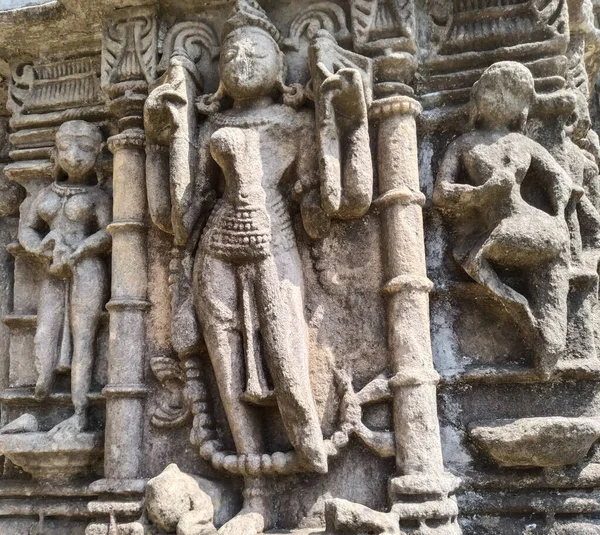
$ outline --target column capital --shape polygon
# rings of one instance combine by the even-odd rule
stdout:
[[[146,137],[142,129],[128,129],[123,132],[113,136],[108,139],[108,148],[113,153],[123,149],[144,149],[146,142]]]
[[[421,104],[413,98],[403,95],[397,95],[376,100],[372,103],[369,112],[369,116],[370,120],[375,121],[385,119],[394,115],[411,115],[415,117],[421,114],[422,110]]]

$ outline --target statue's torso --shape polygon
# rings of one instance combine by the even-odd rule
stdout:
[[[312,117],[308,114],[299,113],[285,106],[273,106],[246,116],[235,114],[235,110],[215,116],[211,119],[212,134],[210,138],[211,153],[222,169],[224,180],[223,195],[218,201],[207,223],[202,243],[205,252],[233,262],[244,262],[266,257],[270,254],[278,255],[297,249],[286,194],[286,178],[293,173],[293,168],[298,156],[299,139]]]
[[[97,199],[99,192],[96,187],[81,187],[71,188],[54,184],[47,188],[39,205],[39,215],[49,227],[50,231],[67,245],[74,248],[78,246],[80,242],[96,230],[97,214]]]

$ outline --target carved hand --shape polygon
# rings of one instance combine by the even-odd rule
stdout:
[[[346,117],[359,121],[366,119],[367,115],[367,110],[362,79],[358,70],[350,68],[342,68],[333,75],[321,61],[316,65],[325,78],[320,87],[321,94],[329,97],[335,110],[340,114]]]
[[[73,267],[83,259],[86,255],[86,249],[80,246],[73,252],[68,256],[68,260],[67,261],[70,267]]]
[[[65,277],[69,275],[71,271],[71,268],[69,260],[71,255],[72,249],[61,242],[55,244],[52,255],[52,262],[48,270],[53,275],[61,277]]]
[[[154,90],[147,99],[144,112],[144,122],[147,137],[150,141],[165,145],[169,145],[171,127],[176,124],[177,118],[176,108],[187,104],[186,99],[170,83],[165,83]]]

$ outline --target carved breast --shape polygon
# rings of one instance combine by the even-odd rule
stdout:
[[[89,194],[77,194],[67,200],[64,208],[66,217],[72,222],[87,223],[93,221],[95,214],[95,205]]]
[[[40,216],[46,223],[50,224],[54,220],[61,210],[62,206],[62,200],[55,192],[49,191],[44,197],[39,205],[38,212]]]

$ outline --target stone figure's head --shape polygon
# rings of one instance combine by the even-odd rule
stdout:
[[[486,128],[505,128],[515,131],[523,131],[528,117],[529,111],[535,100],[534,78],[528,68],[516,62],[498,62],[489,67],[482,75],[478,82],[474,84],[471,95],[472,114],[472,121],[474,125]]]
[[[280,33],[269,19],[264,11],[255,0],[238,0],[231,16],[224,25],[219,67],[222,86],[225,91],[233,100],[269,96],[283,88],[287,69],[285,57],[278,44],[281,39]]]
[[[94,124],[79,120],[74,120],[63,123],[56,134],[56,150],[53,156],[55,163],[67,174],[70,181],[84,180],[92,171],[103,148],[103,137],[98,127]]]

